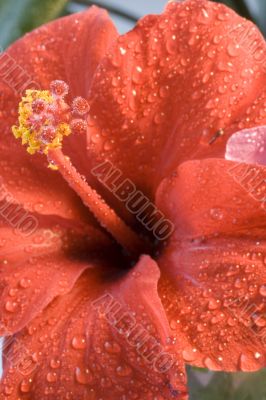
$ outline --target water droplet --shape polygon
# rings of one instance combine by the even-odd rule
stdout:
[[[217,300],[215,299],[210,299],[208,305],[209,310],[214,310],[218,308],[219,306],[219,304]]]
[[[132,369],[128,366],[126,365],[121,366],[117,367],[116,371],[119,376],[124,377],[128,376],[132,373]]]
[[[184,361],[189,362],[194,361],[196,358],[196,349],[184,349],[182,353]]]
[[[258,352],[256,352],[254,355],[255,359],[259,359],[263,356]]]
[[[176,38],[174,35],[173,37],[167,40],[166,43],[166,49],[169,54],[175,54],[177,49],[177,45]]]
[[[7,301],[5,305],[6,312],[7,311],[12,313],[15,312],[17,307],[17,303],[16,302],[8,301]]]
[[[241,371],[246,372],[250,371],[251,369],[250,361],[249,356],[248,358],[245,354],[241,354],[239,361],[239,363]]]
[[[57,381],[57,374],[54,372],[49,372],[46,377],[46,378],[49,383],[53,383]]]
[[[112,383],[110,379],[108,378],[102,378],[100,384],[101,382],[101,386],[104,388],[108,388],[112,386]]]
[[[20,387],[20,391],[23,393],[29,393],[31,389],[32,381],[32,379],[25,379],[21,382]]]
[[[253,318],[255,324],[259,327],[265,327],[266,325],[266,318],[262,315],[256,316],[256,314]]]
[[[61,363],[59,359],[52,359],[50,362],[50,367],[54,369],[56,369],[60,367]]]
[[[126,49],[125,49],[122,47],[119,48],[121,55],[125,55],[127,53]]]
[[[13,392],[13,388],[10,386],[5,386],[4,390],[4,394],[8,396],[12,394]]]
[[[75,336],[74,338],[73,336],[72,342],[71,342],[74,349],[85,349],[86,347],[86,340],[85,336]]]
[[[78,383],[85,385],[90,384],[92,381],[92,375],[89,369],[87,368],[84,369],[76,368],[75,372],[75,376]]]
[[[121,55],[122,55],[126,54],[124,52],[125,49],[122,48],[118,49],[116,47],[110,56],[110,58],[111,64],[115,67],[119,67],[121,63]]]
[[[169,93],[169,91],[170,87],[168,86],[162,86],[159,91],[159,94],[161,98],[165,98],[168,97]]]
[[[19,283],[20,287],[23,288],[29,288],[31,284],[31,280],[30,279],[22,278]]]
[[[203,361],[203,362],[206,367],[207,368],[211,370],[217,370],[217,364],[208,357],[206,357]]]
[[[112,140],[107,140],[104,142],[104,146],[103,147],[105,151],[109,151],[113,149],[115,142]]]
[[[205,83],[203,84],[207,83],[210,78],[210,74],[209,73],[205,73],[203,76],[202,81],[202,83]]]
[[[154,119],[155,124],[159,125],[163,123],[165,119],[165,114],[162,112],[155,114]]]
[[[224,212],[220,209],[214,208],[210,210],[210,216],[215,220],[222,220],[224,216],[223,213]]]
[[[36,202],[38,203],[35,203],[33,207],[36,212],[42,212],[44,208],[44,204],[40,202]]]
[[[239,45],[236,44],[232,42],[231,41],[227,47],[227,51],[229,55],[233,57],[237,57],[239,54]]]
[[[266,285],[262,285],[261,287],[260,285],[259,291],[260,295],[263,295],[261,296],[266,297]]]
[[[137,84],[138,85],[142,83],[143,81],[143,76],[142,71],[143,71],[141,67],[139,66],[137,66],[134,70],[133,68],[132,75],[132,79],[133,83]]]
[[[207,10],[203,8],[201,10],[201,14],[200,12],[197,18],[197,21],[202,24],[208,24],[210,22],[209,19],[209,14]]]
[[[119,353],[121,350],[120,346],[116,343],[115,342],[111,343],[110,342],[106,342],[104,346],[107,352],[112,353]]]
[[[14,288],[11,288],[8,293],[10,295],[8,296],[15,297],[16,297],[17,293],[18,293],[18,289]]]

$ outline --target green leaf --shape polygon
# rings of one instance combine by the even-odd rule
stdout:
[[[266,379],[266,369],[253,373],[246,373],[240,372],[234,373],[212,372],[189,367],[187,367],[187,372],[188,376],[190,400],[266,400],[266,387],[265,383]]]
[[[265,369],[261,371],[256,373],[249,373],[243,374],[240,377],[241,380],[239,385],[235,392],[234,397],[235,400],[266,400],[266,388],[265,384],[266,378],[266,371]]]
[[[234,397],[231,397],[232,393],[232,379],[231,374],[227,374],[222,372],[217,373],[213,373],[207,372],[207,375],[209,375],[209,383],[208,380],[208,376],[206,377],[206,373],[204,370],[201,371],[190,368],[187,369],[188,374],[189,386],[189,400],[235,400]],[[207,382],[205,381],[207,377]]]
[[[12,42],[27,32],[57,17],[63,10],[68,0],[0,0],[0,44],[2,48],[6,47]]]

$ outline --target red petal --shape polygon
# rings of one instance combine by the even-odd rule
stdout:
[[[180,166],[176,176],[165,180],[159,189],[157,199],[157,205],[176,224],[176,230],[159,262],[166,278],[162,281],[160,292],[174,333],[183,340],[184,359],[193,365],[204,367],[231,371],[242,370],[256,370],[266,365],[266,272],[265,268],[266,250],[266,237],[265,233],[266,217],[264,209],[266,168],[214,159],[210,160],[188,162]]]
[[[21,66],[33,81],[38,84],[40,88],[47,89],[52,80],[59,79],[66,81],[69,85],[73,96],[81,96],[86,97],[90,88],[92,79],[100,61],[113,41],[117,36],[117,32],[110,18],[105,10],[95,7],[90,7],[85,12],[79,13],[63,18],[58,19],[35,30],[13,44],[7,51],[17,64]],[[6,74],[3,78],[3,70],[2,73],[2,81],[8,84]],[[27,86],[24,79],[24,87],[25,90]],[[7,61],[4,57],[2,62]],[[16,85],[15,89],[19,90]]]
[[[266,165],[266,126],[262,126],[249,129],[242,130],[236,133],[231,136],[227,143],[226,149],[226,153],[225,158],[228,160],[247,163],[253,164],[257,164]]]
[[[251,23],[241,18],[231,10],[220,4],[203,0],[189,0],[181,3],[172,2],[161,16],[148,16],[141,20],[133,31],[119,38],[108,54],[103,60],[92,85],[91,100],[92,125],[91,129],[90,154],[101,156],[110,160],[141,189],[145,189],[146,193],[152,191],[162,177],[167,176],[181,161],[224,152],[226,136],[244,126],[261,125],[265,122],[265,103],[256,99],[263,99],[266,77],[262,54],[265,60],[266,49],[263,37]],[[226,133],[210,146],[209,142],[218,130],[223,128]],[[258,47],[251,52],[250,43],[255,43]]]
[[[9,335],[21,329],[57,296],[68,292],[85,269],[90,267],[96,252],[101,253],[103,245],[106,250],[110,247],[109,240],[100,232],[95,229],[84,226],[77,226],[71,221],[62,220],[52,217],[31,216],[32,220],[37,222],[35,226],[26,224],[27,222],[12,226],[2,218],[0,222],[0,336]],[[20,213],[22,220],[26,212]]]
[[[84,273],[70,293],[57,299],[23,331],[6,342],[3,384],[0,392],[10,391],[9,399],[12,400],[24,394],[26,398],[42,400],[48,395],[57,400],[64,398],[73,399],[93,399],[118,400],[129,396],[133,399],[151,400],[155,398],[159,400],[168,399],[187,399],[184,366],[179,358],[174,358],[168,353],[167,342],[169,327],[161,303],[157,294],[157,285],[159,273],[156,263],[148,257],[143,257],[133,272],[108,284],[103,275],[90,271]],[[168,358],[169,363],[163,367],[159,365],[159,360]],[[25,351],[28,356],[23,357],[22,347]],[[26,364],[26,360],[31,359],[31,364]],[[152,350],[155,342],[159,344]],[[138,293],[138,301],[136,302],[136,293]],[[176,363],[171,367],[172,363],[172,359]],[[137,339],[137,334],[143,332]],[[166,353],[160,356],[162,350]]]
[[[45,156],[30,156],[17,140],[13,136],[11,132],[11,126],[15,124],[17,119],[18,104],[23,90],[29,87],[44,89],[49,88],[49,83],[55,79],[63,79],[70,84],[72,97],[78,95],[87,95],[94,72],[100,60],[117,34],[105,11],[92,7],[88,11],[58,20],[42,27],[34,31],[12,45],[0,58],[0,109],[2,113],[0,125],[0,160],[1,172],[6,188],[15,197],[17,202],[22,203],[30,209],[47,214],[56,214],[67,218],[80,217],[80,202],[58,173],[47,169],[47,160]],[[69,137],[70,155],[81,163],[86,157],[84,149],[85,138]]]

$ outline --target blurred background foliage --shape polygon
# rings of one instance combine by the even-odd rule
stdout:
[[[189,400],[266,400],[266,371],[265,369],[255,373],[245,373],[241,372],[237,373],[211,372],[189,367],[187,368],[190,392]]]
[[[98,0],[94,1],[88,0],[77,0],[73,1],[65,0],[0,0],[0,45],[4,48],[8,46],[13,41],[34,28],[59,16],[69,14],[76,11],[80,11],[85,8],[93,4],[99,5],[109,10],[121,33],[123,33],[133,27],[136,21],[145,13],[157,13],[161,11],[167,0],[136,0],[132,1],[118,0]],[[235,9],[238,13],[255,22],[266,36],[266,0],[221,0],[219,1]]]
[[[58,17],[80,11],[94,4],[101,6],[109,10],[111,16],[119,29],[120,33],[124,33],[133,27],[138,19],[145,14],[150,13],[157,13],[161,12],[167,0],[136,0],[132,1],[126,0],[98,0],[94,1],[86,0],[77,0],[73,1],[65,0],[0,0],[0,43],[1,49],[5,48],[16,39],[40,25]],[[188,373],[190,390],[190,400],[266,400],[266,370],[255,373],[215,373],[204,370],[189,368],[187,368]],[[266,0],[220,0],[219,2],[223,3],[234,9],[243,16],[255,22],[266,37]]]

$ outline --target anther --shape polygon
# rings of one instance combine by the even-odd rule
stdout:
[[[25,95],[20,103],[19,108],[19,125],[11,128],[16,138],[21,138],[23,144],[28,144],[27,151],[31,154],[38,152],[48,154],[49,149],[62,148],[63,137],[67,136],[71,133],[86,134],[87,128],[86,116],[89,111],[89,106],[87,101],[81,97],[78,97],[73,100],[72,107],[69,106],[64,97],[69,93],[69,86],[63,81],[57,80],[50,83],[50,91],[27,90]],[[74,114],[78,114],[81,118],[75,118]]]
[[[51,92],[54,96],[58,97],[62,97],[63,98],[67,95],[69,91],[69,87],[64,81],[60,80],[54,80],[56,81],[52,81],[50,85]]]
[[[71,121],[71,126],[70,124],[71,130],[72,132],[77,135],[86,134],[87,130],[87,124],[84,120],[80,119],[75,119]]]
[[[33,101],[32,105],[32,109],[33,113],[37,114],[41,114],[45,109],[46,107],[46,103],[45,101],[41,99],[36,99],[38,100]]]
[[[87,101],[84,98],[80,97],[76,97],[73,102],[72,105],[73,112],[74,112],[77,114],[82,116],[88,113],[89,111],[89,105]]]

